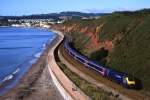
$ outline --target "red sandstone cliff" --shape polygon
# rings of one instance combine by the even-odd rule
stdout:
[[[103,25],[96,26],[90,27],[92,26],[79,27],[81,26],[76,24],[68,25],[59,24],[57,25],[52,26],[52,28],[63,32],[66,33],[77,32],[81,32],[79,33],[84,34],[88,36],[89,38],[90,36],[90,41],[88,45],[86,45],[86,48],[92,48],[97,49],[103,47],[104,47],[110,51],[112,51],[114,45],[112,41],[107,40],[103,41],[101,41],[99,35],[101,31],[101,27],[102,29]]]

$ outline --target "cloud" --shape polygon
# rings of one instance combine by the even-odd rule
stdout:
[[[113,9],[97,9],[94,8],[90,9],[86,9],[83,11],[90,13],[110,13],[114,11]]]
[[[98,9],[94,8],[90,9],[86,9],[83,11],[90,13],[111,13],[115,11],[131,11],[140,10],[136,8],[122,7],[116,7],[118,8],[113,8],[112,10],[112,8]]]

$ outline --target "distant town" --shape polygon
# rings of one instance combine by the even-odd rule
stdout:
[[[91,19],[95,19],[99,17],[100,16],[104,15],[106,14],[99,13],[93,14],[95,13],[89,13],[73,12],[63,12],[59,13],[45,14],[37,15],[21,16],[0,16],[0,26],[7,26],[22,27],[37,27],[50,28],[51,25],[56,24],[64,23],[66,21],[73,19],[86,19],[84,20]]]
[[[30,26],[35,27],[51,28],[49,27],[52,25],[58,23],[62,23],[66,20],[61,20],[55,21],[52,19],[28,19],[14,20],[9,19],[8,22],[12,23],[14,23],[10,25],[16,27],[32,27]]]
[[[0,18],[0,26],[6,26],[21,27],[37,27],[50,28],[51,25],[55,24],[59,23],[57,24],[65,22],[66,19],[62,19],[58,20],[57,21],[51,18],[45,19],[8,19]]]

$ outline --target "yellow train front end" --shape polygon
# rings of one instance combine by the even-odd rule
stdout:
[[[126,82],[128,87],[130,88],[134,88],[136,86],[136,82],[134,78],[130,77],[125,77]]]

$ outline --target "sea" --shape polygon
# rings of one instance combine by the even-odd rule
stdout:
[[[38,28],[30,28],[12,27],[0,27],[0,96],[4,95],[6,93],[18,84],[19,80],[25,75],[27,71],[31,68],[32,64],[36,63],[36,62],[46,48],[48,44],[49,44],[56,38],[56,34],[46,29]]]

